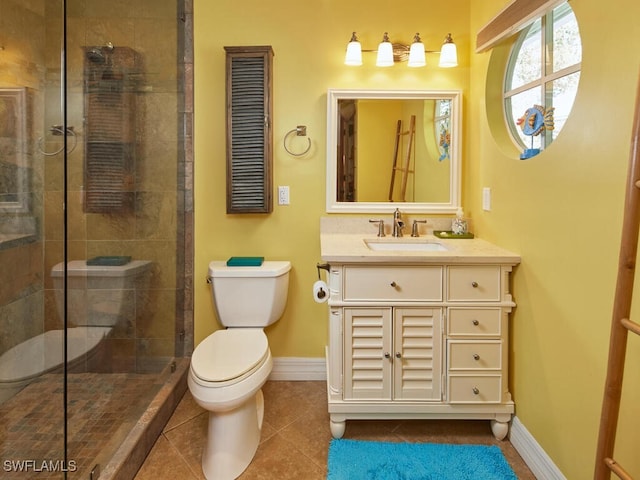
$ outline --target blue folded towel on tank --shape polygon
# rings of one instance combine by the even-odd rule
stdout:
[[[264,257],[230,257],[227,261],[227,266],[237,267],[256,266],[261,266],[264,260]]]

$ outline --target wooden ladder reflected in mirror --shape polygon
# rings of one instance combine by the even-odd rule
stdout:
[[[397,121],[395,142],[389,194],[388,198],[390,202],[394,202],[394,192],[396,181],[396,172],[401,172],[400,185],[400,197],[398,201],[402,202],[406,202],[406,192],[407,182],[409,174],[413,174],[414,170],[410,169],[411,157],[413,150],[413,146],[415,134],[416,115],[412,115],[410,118],[409,130],[402,132],[402,120]],[[402,138],[408,135],[408,139],[406,151],[400,165],[398,159],[400,152]]]

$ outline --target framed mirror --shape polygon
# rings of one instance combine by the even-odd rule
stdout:
[[[461,128],[461,91],[409,90],[385,90],[329,89],[327,97],[327,165],[326,210],[330,213],[387,213],[398,207],[404,212],[425,213],[454,213],[460,205],[461,162],[460,158]]]
[[[28,150],[26,112],[27,114],[27,91],[25,87],[17,87],[15,88],[0,88],[0,173],[0,213],[21,213],[29,211],[28,176],[27,154]]]

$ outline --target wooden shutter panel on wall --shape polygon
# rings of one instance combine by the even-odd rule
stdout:
[[[85,46],[84,83],[84,122],[85,140],[84,181],[85,193],[84,210],[88,213],[108,213],[132,211],[134,194],[134,177],[137,147],[136,132],[136,124],[139,87],[143,72],[141,54],[128,47],[117,47],[107,53],[108,59],[104,61],[92,61],[89,52],[97,48]]]
[[[227,160],[227,213],[270,213],[272,209],[272,68],[273,51],[271,46],[257,46],[253,47],[224,47],[226,52]]]

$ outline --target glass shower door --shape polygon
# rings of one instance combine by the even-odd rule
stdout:
[[[69,155],[66,177],[67,207],[67,336],[70,349],[77,343],[79,356],[68,359],[67,389],[68,456],[78,464],[79,478],[87,478],[91,471],[104,473],[105,465],[121,445],[171,371],[176,346],[177,284],[180,213],[178,175],[181,159],[178,114],[179,95],[178,30],[178,2],[174,0],[134,0],[127,2],[67,0],[67,100],[68,122],[76,134],[77,146]],[[51,259],[54,268],[59,259]]]
[[[52,183],[61,184],[66,156],[63,113],[64,97],[61,93],[63,10],[63,2],[24,2],[17,0],[1,0],[0,5],[0,342],[0,457],[2,461],[0,478],[62,478],[76,467],[66,456],[64,360],[65,337],[63,315],[48,316],[46,311],[56,309],[48,258],[63,258],[65,247],[62,186],[52,189]]]
[[[132,0],[125,3],[84,0],[0,0],[0,438],[1,478],[110,478],[110,462],[175,366],[176,353],[181,356],[183,339],[176,321],[182,317],[181,289],[184,272],[184,174],[183,127],[179,113],[183,99],[180,58],[182,49],[178,3],[174,0]]]

